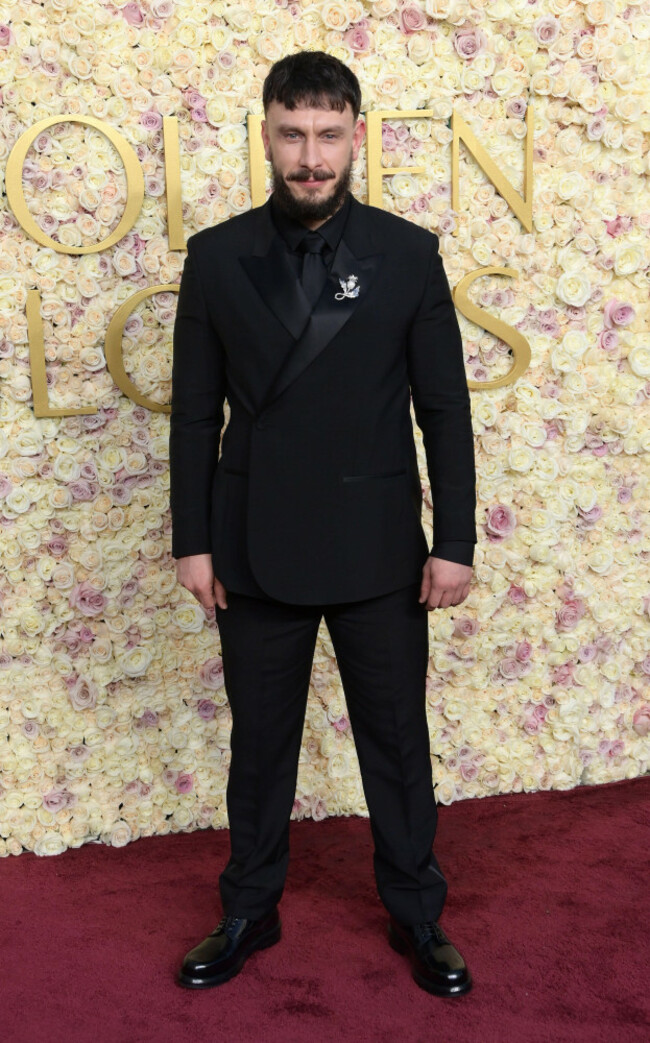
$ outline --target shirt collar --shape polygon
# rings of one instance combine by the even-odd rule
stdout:
[[[309,230],[306,225],[290,217],[276,205],[271,195],[271,213],[274,224],[291,250],[296,251],[299,244]],[[345,227],[351,204],[351,195],[348,191],[344,203],[334,215],[318,227],[317,231],[321,234],[332,251],[336,251]]]

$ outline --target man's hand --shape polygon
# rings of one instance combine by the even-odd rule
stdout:
[[[215,602],[222,609],[227,609],[226,591],[224,587],[214,575],[211,555],[207,553],[182,557],[176,561],[176,572],[178,582],[192,593],[198,599],[210,619],[214,614]]]
[[[439,607],[444,608],[460,604],[468,596],[473,572],[473,567],[430,556],[424,566],[419,600],[420,604],[426,601],[428,611]]]

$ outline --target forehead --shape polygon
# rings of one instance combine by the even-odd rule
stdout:
[[[293,109],[288,109],[282,104],[274,100],[269,104],[265,119],[274,126],[297,127],[313,126],[318,129],[327,126],[349,127],[355,123],[351,106],[347,104],[342,112],[330,107],[317,107],[307,104],[299,104]]]

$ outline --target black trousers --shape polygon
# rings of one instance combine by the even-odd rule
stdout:
[[[448,886],[432,850],[437,821],[424,690],[428,665],[428,618],[426,606],[418,603],[419,583],[383,596],[357,602],[320,606],[299,606],[228,592],[228,609],[215,609],[221,640],[225,687],[232,712],[231,761],[227,792],[231,856],[218,881],[224,914],[254,919],[263,915],[281,900],[289,861],[289,822],[295,796],[299,756],[315,645],[320,621],[324,615],[337,659],[359,762],[374,843],[374,868],[379,897],[389,912],[406,925],[439,918]]]

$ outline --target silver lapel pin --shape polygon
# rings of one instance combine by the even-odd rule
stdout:
[[[335,300],[343,300],[347,298],[355,298],[358,296],[360,287],[358,282],[358,278],[354,273],[344,278],[339,278],[340,287],[342,292],[335,293]]]

